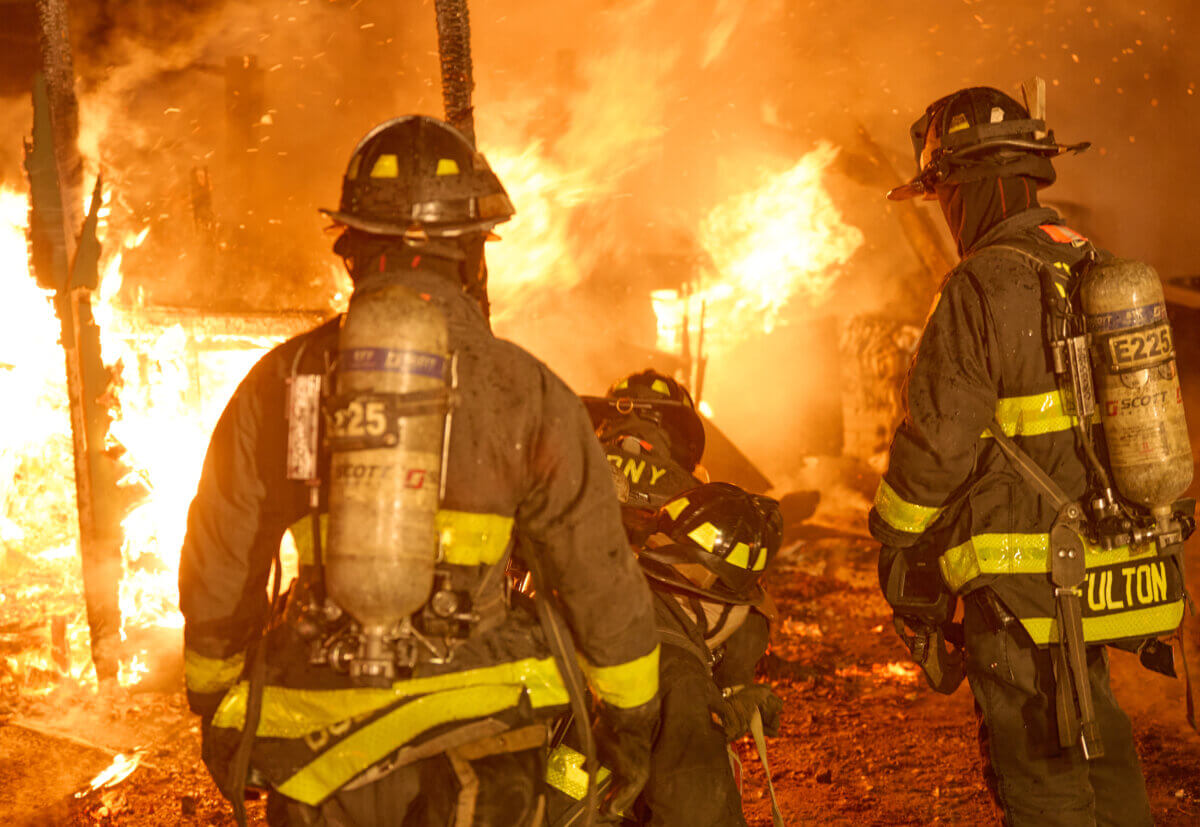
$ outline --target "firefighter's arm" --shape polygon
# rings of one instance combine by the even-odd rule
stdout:
[[[531,486],[517,515],[519,526],[530,541],[546,582],[556,593],[571,631],[585,672],[596,696],[605,704],[621,709],[640,707],[657,698],[658,674],[658,643],[650,592],[626,538],[609,468],[580,400],[548,371],[543,380],[543,411],[537,432],[530,439]]]
[[[872,535],[884,545],[905,548],[914,545],[971,476],[979,437],[994,416],[997,402],[998,373],[991,354],[995,353],[995,329],[983,293],[969,271],[961,267],[948,278],[923,333],[905,386],[906,414],[892,441],[888,469],[880,484],[868,519]]]
[[[266,617],[266,582],[272,558],[269,542],[264,542],[267,483],[261,475],[264,447],[260,444],[264,401],[260,390],[261,362],[237,389],[214,430],[195,497],[189,510],[187,530],[181,553],[179,577],[181,611],[184,617],[185,675],[189,704],[195,713],[210,717],[226,690],[240,678],[247,646],[259,634]]]

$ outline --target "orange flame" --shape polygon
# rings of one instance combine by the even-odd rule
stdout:
[[[25,236],[27,204],[24,194],[0,189],[0,286],[6,297],[0,328],[0,391],[8,401],[0,410],[0,471],[0,529],[0,539],[12,560],[0,549],[0,617],[20,613],[21,622],[39,626],[38,617],[68,617],[65,647],[44,643],[5,661],[8,671],[20,677],[27,691],[49,691],[63,648],[72,656],[64,676],[81,683],[93,682],[79,570],[69,420],[62,351],[50,293],[38,288],[28,269]],[[147,228],[127,233],[119,244],[107,243],[101,284],[94,296],[94,314],[101,331],[102,356],[121,379],[114,386],[118,402],[109,436],[125,448],[124,462],[134,470],[123,484],[138,483],[150,493],[124,520],[124,574],[119,588],[124,640],[134,628],[180,628],[183,622],[177,608],[177,570],[188,505],[194,493],[211,429],[234,388],[253,363],[284,335],[239,339],[235,346],[202,352],[205,336],[203,322],[188,333],[179,324],[161,329],[143,318],[140,308],[118,305],[123,253],[146,241]],[[119,679],[124,686],[139,682],[148,670],[148,651],[128,651],[120,664]],[[18,575],[14,583],[5,582],[9,573]],[[101,221],[101,234],[112,231]]]
[[[705,350],[710,354],[721,352],[748,338],[771,333],[789,302],[803,300],[812,308],[827,300],[843,266],[863,243],[862,231],[844,222],[821,177],[837,155],[837,148],[823,142],[782,173],[764,168],[759,172],[757,186],[721,202],[708,211],[698,229],[698,238],[712,261],[711,272],[700,275],[698,288],[683,296],[676,290],[656,291],[653,304],[659,323],[658,348],[678,353],[683,335],[683,318],[689,319],[688,334],[695,340],[703,323]]]
[[[121,752],[115,756],[113,762],[93,778],[86,789],[76,793],[74,797],[79,798],[90,792],[103,788],[110,788],[120,783],[130,776],[138,767],[145,753],[144,749],[138,749],[128,756]]]

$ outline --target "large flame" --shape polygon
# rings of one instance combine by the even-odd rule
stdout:
[[[0,288],[6,297],[0,322],[0,390],[6,402],[0,413],[0,620],[10,621],[38,644],[6,657],[0,679],[15,681],[26,691],[46,690],[64,678],[85,684],[93,681],[78,554],[71,439],[63,354],[51,294],[37,287],[28,269],[26,241],[27,199],[23,193],[0,189]],[[140,308],[117,305],[123,252],[144,242],[147,232],[140,228],[114,244],[112,238],[94,308],[102,339],[102,355],[115,376],[111,439],[121,444],[130,474],[121,484],[137,485],[147,493],[124,519],[123,572],[120,590],[123,639],[140,628],[179,628],[183,623],[177,608],[177,570],[188,505],[193,496],[211,429],[234,388],[255,361],[285,335],[210,337],[201,318],[186,331],[183,325],[150,322]],[[151,652],[129,645],[120,665],[120,682],[135,684],[146,671]]]
[[[837,149],[823,142],[783,172],[763,167],[752,180],[753,186],[710,208],[698,228],[697,236],[713,265],[698,272],[696,283],[683,295],[674,290],[657,291],[652,298],[659,325],[658,348],[672,353],[681,350],[684,335],[698,337],[702,329],[706,353],[718,354],[747,339],[769,334],[779,322],[782,313],[791,301],[803,300],[810,309],[818,307],[828,298],[842,267],[863,243],[863,232],[845,223],[823,182],[823,174],[836,157]]]

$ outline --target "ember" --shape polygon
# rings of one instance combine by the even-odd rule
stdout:
[[[579,393],[601,392],[621,376],[649,366],[689,386],[709,433],[702,471],[780,499],[784,541],[765,578],[772,613],[770,648],[754,675],[783,699],[781,734],[769,740],[771,770],[763,770],[748,738],[732,745],[741,757],[747,823],[770,825],[768,773],[789,823],[986,823],[993,817],[982,777],[973,694],[935,695],[904,649],[878,585],[878,546],[867,523],[895,429],[907,414],[903,387],[938,283],[958,258],[937,204],[884,202],[882,193],[914,173],[907,127],[931,100],[958,87],[991,83],[1017,97],[1021,79],[1040,74],[1049,89],[1047,122],[1061,141],[1093,140],[1093,150],[1058,167],[1058,183],[1037,197],[1106,248],[1154,263],[1166,282],[1184,397],[1195,421],[1200,301],[1187,210],[1197,186],[1189,123],[1195,120],[1197,4],[983,0],[936,4],[626,0],[538,2],[460,0],[472,10],[474,136],[518,210],[486,255],[492,328],[542,358]],[[200,759],[199,722],[184,697],[178,569],[189,509],[216,417],[252,365],[275,345],[345,309],[352,287],[314,208],[335,206],[349,148],[368,125],[407,112],[439,114],[442,59],[429,0],[200,0],[160,4],[119,0],[1,0],[0,116],[11,139],[0,151],[0,756],[0,821],[7,823],[223,823],[229,810]],[[17,135],[30,136],[29,80],[45,47],[50,66],[73,56],[82,175],[65,186],[72,235],[93,180],[103,177],[98,282],[86,292],[99,329],[106,456],[121,461],[108,501],[120,515],[119,568],[107,605],[119,604],[120,628],[89,626],[88,547],[72,469],[78,458],[64,367],[62,300],[29,267],[30,198]],[[1199,752],[1184,718],[1181,682],[1142,671],[1136,655],[1110,650],[1115,695],[1128,709],[1157,824],[1200,824]],[[39,42],[35,9],[69,7],[74,35]],[[98,680],[92,640],[116,631],[118,655]],[[1192,541],[1181,589],[1197,586]],[[1192,656],[1199,640],[1191,629],[1172,645]],[[290,535],[284,538],[285,586],[296,562]],[[263,821],[262,802],[250,805],[250,823]]]

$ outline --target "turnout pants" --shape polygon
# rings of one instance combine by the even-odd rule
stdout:
[[[356,789],[339,791],[317,807],[312,807],[272,792],[268,800],[267,821],[273,827],[450,827],[455,824],[461,786],[460,777],[444,755],[403,766],[375,781]],[[536,824],[541,818],[541,781],[544,765],[540,749],[496,755],[469,762],[477,783],[474,814],[469,823],[481,827],[523,827]]]
[[[1087,761],[1078,743],[1065,750],[1060,747],[1055,705],[1055,682],[1051,650],[1036,648],[1017,621],[1000,628],[978,598],[965,600],[964,633],[967,653],[966,674],[976,701],[985,780],[1009,827],[1081,827],[1099,825],[1134,827],[1153,824],[1145,786],[1128,719],[1111,692],[1107,653],[1103,646],[1088,647],[1087,655],[1090,680],[1105,756]]]
[[[661,719],[652,749],[650,775],[640,801],[650,812],[648,820],[639,819],[640,823],[673,827],[708,827],[745,826],[741,797],[733,776],[724,731],[714,723],[708,700],[717,688],[706,666],[692,653],[664,642],[661,650],[660,671]]]

